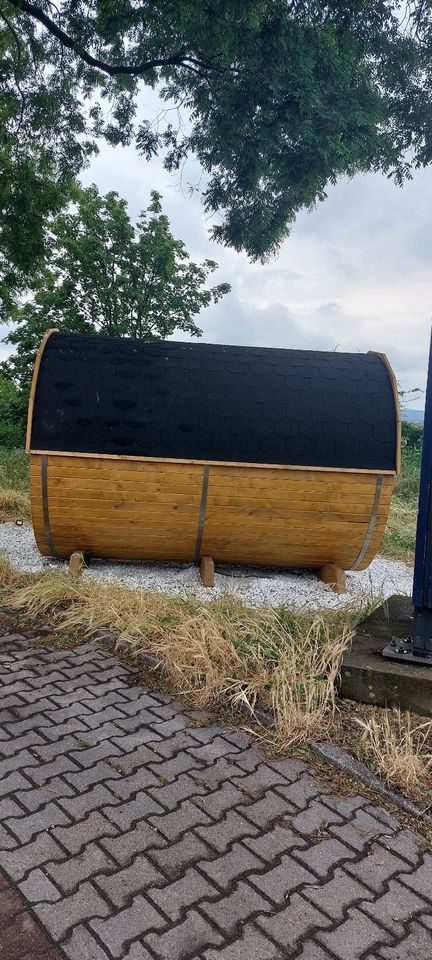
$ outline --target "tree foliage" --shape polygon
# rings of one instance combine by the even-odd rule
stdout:
[[[216,219],[213,231],[215,238],[256,258],[263,258],[279,246],[299,210],[315,203],[338,177],[378,169],[402,183],[412,168],[430,163],[432,147],[432,8],[428,0],[261,0],[105,0],[0,0],[1,93],[0,190],[2,268],[5,292],[42,256],[48,212],[57,211],[72,181],[102,137],[112,144],[136,143],[137,150],[147,158],[162,150],[168,170],[177,169],[190,152],[197,156],[206,174],[202,204]],[[185,129],[170,121],[154,127],[142,113],[137,95],[142,86],[159,87],[167,104],[180,106],[189,119]]]
[[[113,191],[102,197],[95,186],[85,189],[76,187],[70,208],[56,216],[51,223],[46,264],[37,273],[31,295],[22,303],[17,304],[11,314],[15,327],[5,340],[17,349],[7,362],[5,369],[16,384],[27,390],[31,375],[36,351],[44,331],[49,327],[68,331],[130,337],[148,340],[167,338],[177,330],[199,336],[201,332],[193,320],[201,310],[227,293],[231,287],[225,283],[209,288],[206,281],[218,264],[210,259],[199,265],[191,260],[183,242],[173,237],[167,217],[163,214],[159,194],[153,191],[148,208],[140,214],[136,227],[131,223],[125,202]]]

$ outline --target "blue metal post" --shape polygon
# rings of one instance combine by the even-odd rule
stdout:
[[[413,589],[413,602],[415,610],[413,640],[413,655],[424,655],[432,650],[432,337],[431,337],[425,405],[424,431],[421,468],[419,502],[416,539],[415,559]]]

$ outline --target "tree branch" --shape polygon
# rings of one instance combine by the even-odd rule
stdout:
[[[26,0],[8,0],[15,8],[27,14],[42,24],[63,46],[72,51],[86,63],[93,68],[101,70],[111,76],[126,75],[137,76],[159,67],[174,66],[182,66],[195,72],[209,69],[215,66],[208,62],[200,61],[181,50],[176,54],[170,57],[149,60],[135,65],[113,65],[92,55],[86,51],[80,48],[79,44],[72,38],[47,15],[41,7]]]

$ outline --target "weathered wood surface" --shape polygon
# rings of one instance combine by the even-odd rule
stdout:
[[[200,555],[212,557],[214,561],[262,565],[320,567],[330,563],[349,570],[359,555],[367,534],[376,492],[377,473],[240,466],[210,466],[205,518]],[[52,538],[58,555],[69,557],[75,550],[106,558],[156,560],[193,560],[195,555],[204,469],[201,464],[176,462],[73,456],[49,454],[47,473],[48,509]],[[49,549],[45,538],[41,489],[41,455],[32,454],[30,471],[32,510],[36,540],[42,553],[48,555]],[[359,569],[364,569],[376,553],[385,528],[393,485],[393,476],[385,474],[375,527]]]

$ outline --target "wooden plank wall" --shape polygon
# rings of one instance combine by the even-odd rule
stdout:
[[[211,465],[201,552],[212,556],[215,561],[263,565],[317,567],[332,561],[347,570],[355,562],[365,541],[375,497],[377,474],[364,473],[219,465]],[[48,455],[48,506],[52,538],[58,555],[67,556],[75,550],[85,550],[101,558],[192,561],[195,556],[201,501],[204,468],[202,464],[58,455]],[[50,552],[45,537],[41,477],[41,455],[31,454],[31,494],[34,529],[39,549],[47,556]],[[393,476],[384,475],[376,526],[366,554],[359,568],[365,568],[376,553],[384,531],[393,487]]]

